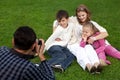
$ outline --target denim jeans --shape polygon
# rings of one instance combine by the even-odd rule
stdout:
[[[51,64],[49,65],[54,65],[58,64],[61,65],[64,70],[70,65],[75,58],[75,57],[68,49],[68,48],[57,45],[55,45],[53,46],[48,49],[48,54],[53,58],[51,58],[47,61]]]

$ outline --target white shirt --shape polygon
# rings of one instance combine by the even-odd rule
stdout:
[[[45,50],[48,50],[51,46],[55,45],[59,45],[65,47],[63,46],[67,46],[68,42],[70,41],[73,29],[74,26],[73,23],[68,23],[68,24],[67,28],[64,28],[58,24],[56,24],[55,22],[56,22],[55,20],[54,22],[53,24],[55,26],[56,26],[56,29],[53,33],[48,39],[45,43]],[[59,38],[63,41],[55,41],[56,38]],[[55,23],[55,24],[55,25],[54,24]]]
[[[73,33],[74,32],[70,42],[68,43],[71,44],[75,43],[78,42],[76,43],[80,42],[81,39],[82,29],[83,26],[79,23],[76,16],[72,16],[69,18],[69,22],[71,22],[75,25],[74,29]],[[94,21],[91,20],[91,21],[100,32],[107,32],[106,29],[101,26]]]

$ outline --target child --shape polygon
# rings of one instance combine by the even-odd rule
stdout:
[[[99,58],[101,63],[103,66],[107,64],[104,63],[111,64],[110,61],[106,60],[106,58],[105,53],[112,54],[116,54],[117,56],[117,53],[119,58],[120,56],[120,52],[110,45],[108,45],[105,43],[105,39],[101,39],[94,41],[92,45],[96,51],[97,54]],[[84,47],[86,45],[87,41],[89,38],[93,38],[98,35],[100,34],[100,33],[96,27],[89,21],[90,22],[88,22],[84,24],[83,25],[82,42],[81,40],[80,46]]]
[[[53,68],[56,68],[61,70],[62,73],[69,65],[70,65],[74,58],[73,54],[69,51],[66,47],[71,37],[71,34],[73,29],[73,25],[72,23],[68,23],[68,17],[69,17],[68,13],[64,10],[59,10],[57,13],[56,18],[58,22],[58,24],[54,32],[53,33],[48,39],[45,44],[45,48],[48,52],[48,53],[52,58],[48,60],[48,61]]]

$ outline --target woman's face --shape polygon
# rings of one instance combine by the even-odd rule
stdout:
[[[84,23],[87,19],[87,13],[83,11],[81,11],[77,13],[77,17],[79,18],[80,22]]]

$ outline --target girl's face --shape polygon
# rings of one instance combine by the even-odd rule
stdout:
[[[81,11],[77,13],[77,16],[82,23],[84,23],[87,19],[87,13],[83,11]]]
[[[59,22],[60,25],[64,28],[66,28],[68,24],[68,19],[64,18],[62,18]]]
[[[89,27],[83,27],[83,29],[82,34],[88,37],[92,36],[93,34],[93,30]]]

